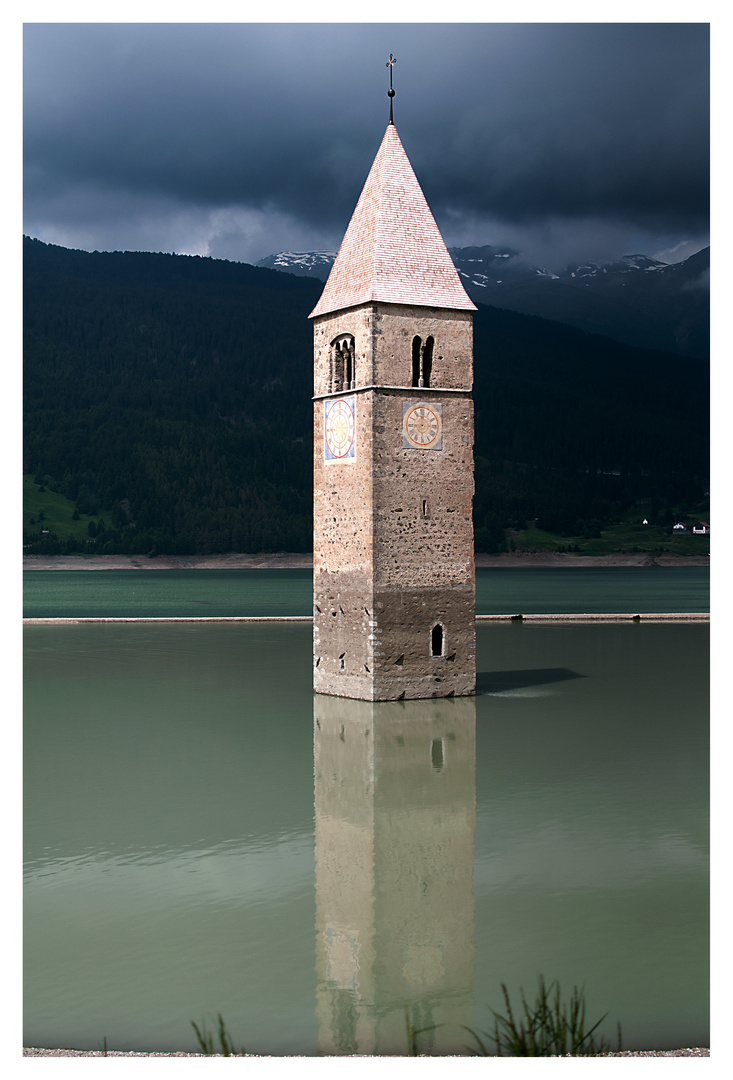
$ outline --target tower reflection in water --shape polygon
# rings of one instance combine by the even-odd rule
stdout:
[[[418,1053],[458,1054],[472,1041],[461,1025],[473,1024],[474,903],[473,884],[475,813],[475,698],[460,698],[374,703],[317,695],[314,700],[317,1016],[321,1054],[401,1055],[409,1053],[405,1007],[413,1029],[430,1029],[417,1037]]]

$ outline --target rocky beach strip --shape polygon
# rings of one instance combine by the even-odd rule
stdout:
[[[115,570],[122,569],[145,570],[186,569],[312,569],[312,556],[308,554],[279,553],[254,555],[238,553],[219,555],[183,556],[160,555],[155,557],[115,555],[89,556],[49,556],[23,555],[23,570]],[[651,567],[686,567],[710,565],[710,555],[684,556],[670,553],[654,555],[645,552],[592,556],[544,552],[517,552],[495,555],[475,555],[476,568],[515,568],[528,567],[551,568]]]
[[[23,1048],[23,1057],[125,1057],[178,1058],[201,1057],[205,1055],[197,1053],[171,1052],[173,1053],[108,1051],[91,1051],[56,1049]],[[616,1052],[600,1055],[606,1057],[710,1057],[710,1050],[706,1048],[686,1048],[686,1049],[655,1051],[651,1050]]]

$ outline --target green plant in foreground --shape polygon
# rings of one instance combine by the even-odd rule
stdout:
[[[501,984],[506,1010],[506,1016],[491,1009],[494,1019],[493,1034],[479,1032],[465,1025],[459,1025],[472,1036],[479,1049],[471,1056],[598,1056],[611,1051],[611,1044],[594,1034],[608,1014],[603,1016],[586,1031],[584,989],[574,986],[569,1002],[562,1002],[558,981],[545,985],[544,977],[540,974],[536,1000],[531,1007],[520,988],[522,1011],[515,1015],[506,985]],[[202,1020],[201,1027],[191,1020],[201,1052],[208,1056],[246,1056],[245,1048],[236,1051],[221,1014],[217,1014],[218,1042],[221,1049],[215,1049],[215,1036]],[[419,1056],[418,1037],[446,1025],[438,1024],[417,1029],[413,1027],[409,1005],[405,1005],[405,1025],[409,1056]],[[617,1050],[621,1051],[621,1028],[619,1023]],[[488,1045],[489,1041],[494,1044],[493,1052]]]
[[[419,1056],[417,1044],[417,1036],[423,1034],[434,1031],[439,1027],[445,1026],[442,1024],[432,1025],[422,1028],[417,1029],[413,1027],[411,1018],[409,1005],[405,1005],[405,1022],[409,1052],[410,1056]]]
[[[554,982],[547,987],[541,974],[535,1003],[531,1006],[520,988],[522,1007],[520,1015],[515,1015],[506,985],[501,983],[507,1013],[503,1015],[491,1009],[494,1019],[494,1034],[478,1033],[464,1026],[477,1042],[480,1056],[491,1056],[484,1038],[494,1043],[496,1056],[598,1056],[611,1050],[611,1045],[602,1038],[594,1035],[607,1013],[586,1031],[584,993],[575,986],[568,1004],[561,1001],[559,982]],[[621,1050],[621,1028],[618,1024],[618,1049]]]
[[[198,1043],[202,1053],[208,1056],[216,1055],[229,1056],[245,1056],[246,1052],[244,1048],[239,1051],[235,1050],[230,1036],[227,1031],[222,1015],[217,1014],[219,1050],[214,1050],[214,1036],[202,1020],[201,1028],[192,1020],[191,1024],[196,1033]]]

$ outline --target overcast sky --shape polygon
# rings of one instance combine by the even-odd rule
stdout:
[[[387,57],[393,52],[396,128],[448,245],[508,245],[554,270],[572,260],[607,259],[638,251],[674,262],[708,244],[709,33],[706,23],[640,24],[252,24],[36,23],[24,27],[25,233],[51,243],[86,249],[167,251],[253,262],[277,250],[337,250],[389,119]]]

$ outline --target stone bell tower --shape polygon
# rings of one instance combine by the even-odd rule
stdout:
[[[314,326],[314,690],[320,693],[373,701],[472,695],[475,691],[475,580],[472,516],[473,480],[472,311],[476,310],[461,284],[391,118],[320,300],[311,314]]]

